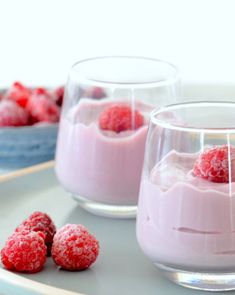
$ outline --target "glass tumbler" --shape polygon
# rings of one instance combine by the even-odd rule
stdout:
[[[235,103],[223,102],[196,102],[171,105],[152,111],[146,145],[145,156],[139,198],[137,220],[137,235],[138,241],[143,251],[163,273],[169,279],[181,285],[191,288],[216,291],[235,289]]]
[[[63,105],[59,131],[56,155],[56,173],[61,184],[78,202],[82,207],[98,215],[118,217],[134,217],[136,213],[138,195],[147,133],[149,114],[152,109],[174,101],[179,92],[179,75],[176,67],[166,62],[147,58],[133,57],[101,57],[78,62],[72,67],[69,75],[65,91],[65,100]]]

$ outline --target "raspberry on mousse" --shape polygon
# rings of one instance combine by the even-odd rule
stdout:
[[[104,130],[113,131],[117,133],[119,133],[123,131],[139,129],[137,128],[141,127],[144,123],[144,119],[142,115],[139,111],[135,110],[132,110],[130,106],[126,105],[112,105],[112,106],[104,110],[100,115],[99,119],[99,123],[100,129]]]
[[[223,146],[217,146],[210,148],[208,148],[200,154],[195,163],[193,168],[193,172],[195,176],[203,178],[213,182],[222,183],[228,183],[231,176],[231,181],[235,181],[235,146],[221,145]]]
[[[91,87],[86,90],[85,89],[84,96],[87,97],[96,99],[100,99],[106,97],[107,95],[105,91],[102,87],[96,86],[92,87]]]

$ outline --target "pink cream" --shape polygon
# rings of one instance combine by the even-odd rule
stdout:
[[[143,178],[140,191],[137,224],[137,234],[138,240],[145,253],[156,263],[177,267],[189,268],[201,270],[220,269],[234,269],[235,261],[235,183],[227,184],[215,183],[193,176],[192,171],[193,163],[198,155],[182,154],[172,151],[161,160],[152,170],[149,177]]]
[[[128,131],[117,134],[113,132],[103,132],[99,129],[97,121],[99,113],[110,101],[93,102],[90,100],[85,100],[77,106],[72,109],[68,116],[61,119],[58,140],[56,156],[56,172],[59,180],[65,189],[72,193],[94,201],[108,204],[123,205],[136,205],[137,203],[144,153],[147,130],[146,125],[134,131]]]

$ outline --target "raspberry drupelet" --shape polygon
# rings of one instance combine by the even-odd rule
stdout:
[[[94,263],[99,253],[99,243],[94,236],[90,234],[86,228],[82,225],[72,224],[67,224],[57,231],[54,237],[51,253],[52,253],[52,257],[55,263],[62,268],[70,271],[81,270],[88,268],[92,264]]]

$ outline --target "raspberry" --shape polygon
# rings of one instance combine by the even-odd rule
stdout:
[[[63,102],[64,92],[64,86],[60,86],[62,87],[57,87],[59,88],[55,89],[54,94],[56,104],[61,107]]]
[[[6,98],[14,101],[22,107],[25,107],[29,99],[31,93],[32,92],[28,89],[22,84],[18,82],[15,82],[11,87],[6,94]]]
[[[99,118],[99,125],[102,130],[108,130],[113,131],[119,133],[119,132],[128,130],[137,129],[143,125],[144,121],[142,114],[136,110],[134,112],[129,106],[125,105],[113,105],[102,112]]]
[[[92,87],[87,89],[84,94],[85,98],[86,97],[92,98],[99,99],[106,97],[106,94],[103,88],[101,87],[95,86],[97,87]]]
[[[35,95],[48,95],[49,96],[50,95],[48,91],[44,88],[42,87],[37,87],[39,88],[35,88],[33,92]]]
[[[48,249],[47,254],[50,255],[51,247],[53,240],[54,235],[56,231],[56,227],[49,215],[46,215],[48,214],[37,211],[33,213],[25,220],[25,221],[16,228],[16,232],[28,231],[41,232],[45,235],[45,243]]]
[[[0,125],[1,127],[5,126],[22,126],[27,125],[29,117],[28,112],[13,101],[3,99],[3,100],[0,101]]]
[[[2,262],[6,269],[20,272],[35,273],[40,271],[43,267],[46,260],[46,247],[44,241],[44,233],[29,232],[25,231],[26,232],[15,233],[8,238],[3,249],[1,251],[1,258]]]
[[[193,171],[194,175],[208,180],[213,182],[222,183],[229,183],[229,163],[228,154],[229,148],[226,144],[222,146],[217,146],[207,149],[200,154],[194,165]],[[231,175],[232,181],[235,181],[235,147],[231,146],[230,145]]]
[[[42,88],[37,88],[30,97],[26,107],[30,114],[30,120],[31,124],[33,124],[39,122],[45,122],[54,123],[59,121],[59,118],[60,112],[59,108],[53,100],[52,98],[47,91]]]
[[[55,234],[52,247],[52,257],[55,263],[64,269],[72,271],[75,270],[82,270],[87,268],[93,263],[94,263],[99,253],[99,244],[95,237],[91,235],[88,231],[83,225],[72,224],[68,224],[63,227]]]

